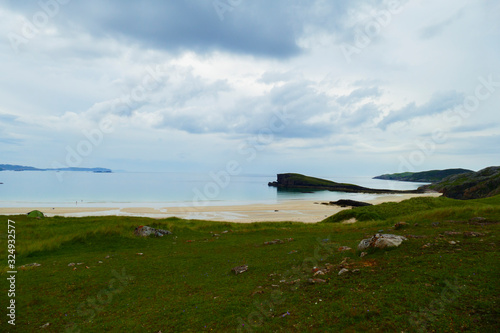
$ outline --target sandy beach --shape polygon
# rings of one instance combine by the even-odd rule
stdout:
[[[226,222],[240,222],[238,223],[289,221],[311,223],[315,223],[344,209],[351,209],[337,206],[322,205],[320,201],[295,200],[271,204],[255,204],[228,206],[172,207],[157,208],[147,207],[130,207],[116,208],[94,207],[58,207],[50,208],[30,207],[0,208],[0,215],[14,215],[23,214],[36,209],[41,211],[47,216],[81,217],[86,216],[136,216],[156,218],[177,217],[185,219],[199,219]],[[424,194],[383,195],[367,202],[374,204],[379,204],[385,202],[399,202],[413,197],[426,196],[440,196],[440,193],[427,193]]]

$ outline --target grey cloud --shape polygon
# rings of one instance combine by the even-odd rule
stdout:
[[[435,93],[428,102],[422,105],[418,106],[413,102],[398,110],[393,111],[380,122],[379,125],[382,129],[386,129],[391,124],[402,121],[409,121],[414,118],[430,115],[438,114],[454,108],[462,104],[464,99],[464,94],[454,91]]]
[[[333,126],[337,117],[329,104],[331,102],[329,97],[309,87],[310,82],[303,81],[286,84],[281,87],[272,89],[269,95],[256,98],[239,100],[235,108],[223,110],[218,110],[207,104],[202,113],[170,109],[163,111],[163,122],[158,126],[173,128],[195,134],[204,133],[225,133],[234,137],[249,135],[255,135],[272,130],[275,137],[288,138],[315,138],[325,136],[338,130]],[[329,121],[313,121],[314,116],[325,116]]]
[[[370,97],[378,97],[382,94],[381,93],[380,89],[377,87],[369,87],[365,88],[359,88],[355,90],[348,95],[340,96],[342,97],[337,98],[337,102],[343,105],[355,103],[365,98]]]
[[[429,39],[434,37],[438,35],[443,32],[445,28],[449,26],[462,17],[463,11],[463,9],[460,9],[459,11],[451,16],[445,20],[436,24],[430,25],[422,29],[420,35],[422,39]]]
[[[301,52],[296,43],[297,34],[301,32],[301,27],[294,26],[298,21],[294,19],[294,13],[288,9],[288,2],[282,0],[270,2],[256,1],[242,1],[240,5],[235,5],[231,11],[226,11],[221,20],[213,1],[155,1],[151,0],[139,1],[126,0],[105,1],[88,0],[84,2],[73,1],[60,8],[60,14],[55,16],[53,22],[72,30],[76,26],[99,37],[111,36],[135,42],[148,47],[175,52],[187,50],[198,52],[205,52],[220,49],[235,53],[250,54],[280,58],[291,57]],[[30,4],[17,1],[9,1],[8,3],[12,9],[17,10],[29,17],[41,9],[34,2]]]

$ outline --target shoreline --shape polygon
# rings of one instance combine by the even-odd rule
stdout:
[[[261,222],[278,222],[285,221],[309,223],[316,223],[349,207],[331,206],[320,204],[325,201],[299,200],[289,200],[276,203],[248,204],[227,206],[171,207],[128,207],[57,207],[52,208],[44,207],[24,207],[0,208],[0,215],[22,215],[34,210],[40,210],[48,217],[58,216],[69,217],[108,216],[126,216],[158,218],[176,217],[186,219],[207,220],[211,221],[244,223]],[[382,195],[366,202],[376,205],[385,202],[398,202],[415,197],[440,196],[442,193],[425,193],[421,194],[410,194]]]

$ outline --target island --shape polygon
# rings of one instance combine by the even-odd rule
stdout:
[[[68,167],[64,168],[37,168],[29,166],[14,165],[8,164],[0,164],[0,171],[65,171],[84,172],[107,173],[112,173],[112,170],[105,168],[99,168],[101,167],[93,168]]]
[[[475,171],[459,168],[454,169],[434,170],[419,172],[406,172],[402,173],[386,174],[374,177],[372,178],[375,179],[390,180],[412,182],[426,182],[431,183],[438,182],[442,180],[447,177],[455,175],[474,172]]]
[[[340,183],[295,173],[277,174],[277,181],[269,182],[268,185],[280,189],[302,190],[306,191],[315,190],[323,190],[340,192],[363,193],[386,194],[394,194],[417,193],[425,193],[428,189],[406,190],[373,189],[352,184]]]

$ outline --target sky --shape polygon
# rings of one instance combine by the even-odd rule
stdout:
[[[282,0],[88,1],[63,0],[16,1],[0,1],[0,117],[0,164],[18,164],[39,167],[104,167],[116,170],[155,172],[217,172],[256,174],[296,172],[312,175],[364,175],[461,167],[476,170],[499,164],[500,128],[500,2],[488,0],[349,0]]]

